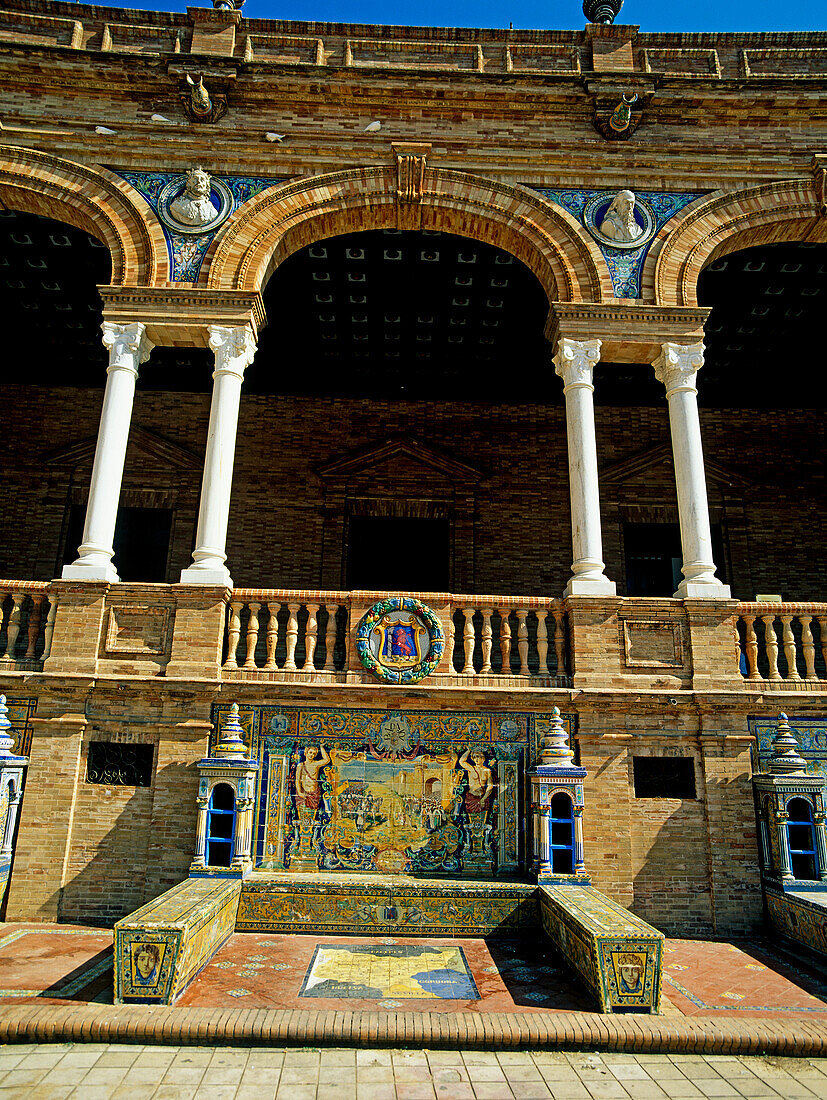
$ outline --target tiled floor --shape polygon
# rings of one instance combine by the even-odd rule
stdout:
[[[235,1005],[252,1008],[347,1009],[495,1012],[594,1011],[594,1006],[541,935],[515,940],[389,938],[379,939],[243,933],[233,936],[185,993],[179,1004],[206,1007]],[[718,942],[667,940],[663,983],[667,1011],[693,1016],[749,1014],[823,1021],[827,1025],[827,979],[814,968],[772,948],[766,941]],[[62,926],[0,925],[0,1002],[17,1003],[42,1000],[111,1002],[112,934],[105,930]],[[335,972],[311,969],[320,952],[346,959]],[[443,952],[424,959],[423,946]],[[353,967],[357,955],[362,977]],[[415,993],[419,983],[424,991],[421,997]]]
[[[827,1096],[827,1059],[764,1059],[756,1057],[571,1053],[404,1051],[336,1049],[256,1049],[74,1045],[0,1047],[0,1100],[278,1100],[653,1100],[701,1100],[705,1097],[780,1100],[825,1100]]]

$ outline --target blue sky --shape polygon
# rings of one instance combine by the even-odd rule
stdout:
[[[515,28],[560,29],[581,28],[585,22],[579,0],[474,0],[359,0],[247,0],[243,13],[250,18],[267,18],[451,26],[507,27],[511,21]],[[723,0],[627,0],[617,21],[638,24],[643,31],[720,31],[827,30],[827,8],[823,0]],[[108,1],[113,6],[184,12],[187,2],[143,2],[137,0],[121,3]],[[203,1],[197,6],[211,6]]]

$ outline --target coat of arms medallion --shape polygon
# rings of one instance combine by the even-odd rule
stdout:
[[[372,606],[359,623],[356,632],[356,649],[362,664],[382,681],[395,684],[408,684],[420,681],[437,667],[444,652],[444,637],[440,622],[432,610],[413,597],[395,597],[379,601]]]

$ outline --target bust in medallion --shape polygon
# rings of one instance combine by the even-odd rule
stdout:
[[[180,224],[192,227],[199,227],[212,221],[218,216],[218,212],[211,199],[211,182],[209,174],[199,167],[187,172],[185,188],[170,204],[169,212]]]
[[[636,219],[634,213],[636,198],[633,192],[629,190],[622,190],[615,196],[598,228],[600,233],[607,238],[622,244],[632,243],[642,236],[644,231]]]

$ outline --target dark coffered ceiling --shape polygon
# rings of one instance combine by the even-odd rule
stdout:
[[[281,265],[263,290],[268,322],[244,384],[246,393],[422,400],[468,400],[492,403],[561,404],[563,386],[552,370],[550,348],[543,338],[547,304],[541,285],[525,266],[500,249],[449,234],[380,230],[332,238],[299,251]],[[713,308],[707,327],[707,360],[699,379],[700,404],[707,407],[808,407],[823,404],[819,375],[819,333],[827,303],[827,245],[779,244],[735,252],[707,266],[699,279],[699,302]],[[110,281],[110,259],[105,247],[81,230],[37,216],[0,211],[0,307],[7,352],[0,376],[4,382],[99,387],[105,383],[106,356],[100,341],[100,301],[95,285]],[[208,392],[211,387],[210,354],[202,349],[157,348],[141,370],[139,389]],[[597,405],[663,405],[663,390],[649,366],[601,364],[594,375]]]

